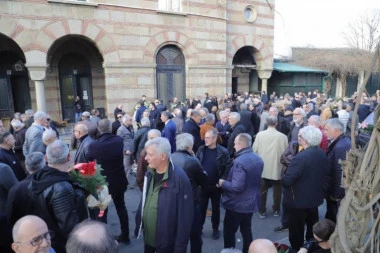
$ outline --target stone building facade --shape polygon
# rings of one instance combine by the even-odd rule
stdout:
[[[166,103],[175,96],[182,100],[185,98],[202,97],[205,92],[219,97],[228,92],[238,92],[260,90],[266,90],[267,80],[271,75],[273,67],[274,0],[238,0],[91,0],[87,1],[61,0],[1,0],[0,8],[0,117],[8,117],[17,111],[22,112],[26,109],[45,110],[56,119],[73,119],[74,112],[73,103],[76,95],[83,97],[88,111],[93,108],[104,108],[108,117],[113,118],[113,110],[119,104],[123,104],[126,110],[131,109],[141,95],[145,94],[149,100],[158,97]]]

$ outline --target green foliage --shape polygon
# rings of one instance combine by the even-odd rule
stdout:
[[[106,182],[106,177],[101,174],[102,169],[100,165],[97,165],[97,168],[94,175],[85,175],[81,174],[79,170],[74,169],[69,172],[69,176],[78,183],[85,189],[86,195],[92,195],[97,196],[97,189],[102,186],[104,185],[108,185],[107,180]]]

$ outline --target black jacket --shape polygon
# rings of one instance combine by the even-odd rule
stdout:
[[[97,163],[100,164],[103,170],[101,171],[102,175],[107,176],[106,181],[107,179],[110,194],[113,195],[120,191],[125,192],[127,187],[128,182],[125,174],[123,162],[123,140],[120,136],[116,136],[111,133],[102,133],[98,139],[94,141],[90,144],[89,149],[88,159],[91,161],[96,160]]]
[[[177,151],[172,154],[171,155],[172,162],[179,167],[181,167],[186,173],[189,179],[192,186],[194,201],[196,204],[199,198],[199,193],[200,187],[205,188],[207,185],[207,176],[203,170],[199,161],[199,160],[186,151]]]
[[[26,174],[20,162],[16,156],[12,149],[8,150],[1,148],[0,149],[0,162],[4,163],[11,167],[18,181],[20,181],[26,178],[27,175]]]
[[[324,152],[318,147],[310,147],[298,153],[291,161],[290,164],[282,178],[282,184],[284,187],[284,191],[290,191],[291,195],[290,206],[293,208],[313,208],[317,207],[323,203],[324,195],[323,182],[327,173],[327,162],[327,158]]]
[[[202,142],[200,135],[200,128],[198,124],[191,118],[187,121],[186,121],[182,129],[182,133],[187,133],[191,134],[194,138],[194,142],[193,149],[194,153],[196,153],[198,149]]]
[[[34,214],[42,218],[47,224],[49,228],[54,231],[55,235],[52,239],[52,247],[58,252],[65,252],[65,245],[70,233],[75,226],[82,221],[88,218],[88,213],[84,190],[81,186],[71,179],[67,172],[63,172],[47,166],[33,174],[31,181],[28,187],[29,195],[33,202],[33,207],[29,214]]]
[[[256,134],[254,130],[254,125],[255,123],[253,118],[253,114],[248,110],[241,110],[239,113],[241,117],[240,122],[244,127],[247,133],[253,138],[254,135]]]
[[[80,139],[80,143],[75,154],[74,160],[74,164],[79,163],[87,163],[90,161],[87,156],[88,156],[90,143],[94,141],[89,135],[86,135],[81,138]]]
[[[228,175],[230,169],[232,165],[232,159],[231,159],[227,149],[222,146],[218,144],[216,146],[217,151],[216,166],[218,170],[218,174],[220,179],[226,179]],[[202,145],[203,146],[200,146],[196,154],[196,156],[202,165],[203,160],[204,150],[206,146]]]
[[[7,216],[10,223],[13,227],[17,220],[26,215],[28,215],[28,211],[33,210],[33,203],[32,199],[28,197],[29,193],[28,187],[32,179],[32,175],[30,175],[23,180],[19,182],[11,188],[8,194],[7,205]]]
[[[235,152],[234,145],[234,141],[238,134],[239,135],[241,133],[246,133],[246,130],[244,126],[239,122],[238,122],[233,126],[231,128],[231,134],[228,141],[228,152],[232,158]]]

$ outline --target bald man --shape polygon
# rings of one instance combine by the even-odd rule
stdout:
[[[13,240],[12,247],[13,251],[17,253],[49,253],[55,252],[51,247],[51,240],[52,234],[50,233],[46,224],[42,219],[36,216],[32,215],[28,215],[19,219],[15,224],[12,231]]]
[[[248,253],[277,253],[277,251],[275,247],[273,242],[267,239],[255,239],[250,245]]]
[[[76,226],[70,235],[68,241],[66,245],[66,253],[79,253],[83,252],[92,253],[111,253],[118,252],[118,244],[111,232],[107,228],[106,224],[101,222],[95,221],[83,221]],[[88,235],[91,234],[91,236]]]

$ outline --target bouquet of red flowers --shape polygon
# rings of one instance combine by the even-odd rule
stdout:
[[[88,163],[77,163],[69,173],[70,177],[81,185],[85,190],[87,197],[87,201],[88,207],[93,208],[98,207],[102,211],[106,209],[112,199],[108,192],[106,177],[99,172],[102,170],[100,166],[97,166],[95,162]],[[103,212],[100,213],[101,216]]]

